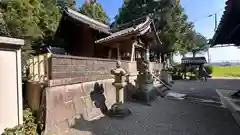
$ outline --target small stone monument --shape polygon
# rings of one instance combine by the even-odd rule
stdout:
[[[121,67],[121,62],[119,61],[117,61],[116,65],[116,69],[111,70],[111,74],[114,75],[114,79],[115,79],[113,83],[114,87],[115,85],[116,91],[116,99],[118,104],[120,104],[124,103],[124,88],[126,85],[126,80],[127,72],[122,68]]]
[[[108,115],[109,117],[120,118],[124,118],[130,115],[131,115],[131,111],[129,109],[120,107],[120,105],[124,103],[124,88],[127,84],[126,82],[127,72],[122,68],[121,67],[121,62],[119,61],[117,61],[116,65],[116,69],[111,70],[111,74],[114,75],[115,81],[114,79],[113,85],[115,86],[116,90],[116,104],[112,105],[111,109],[108,110]]]

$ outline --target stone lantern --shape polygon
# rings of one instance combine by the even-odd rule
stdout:
[[[117,103],[124,103],[124,88],[126,85],[127,84],[126,81],[127,72],[122,68],[121,67],[121,62],[119,61],[117,61],[116,65],[116,69],[111,70],[111,74],[114,75],[114,79],[115,79],[113,83],[114,87],[115,85],[116,91],[116,97]]]

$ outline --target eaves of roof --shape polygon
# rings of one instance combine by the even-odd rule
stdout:
[[[145,22],[138,24],[138,25],[127,28],[114,33],[111,35],[107,37],[100,39],[94,42],[97,43],[103,43],[117,38],[125,36],[132,34],[139,34],[139,35],[143,34],[148,31],[151,27],[150,26],[152,22],[152,19],[151,21],[150,17],[147,16]]]
[[[75,20],[85,24],[96,30],[100,30],[99,31],[107,34],[111,34],[110,29],[111,28],[107,25],[93,19],[87,16],[77,12],[78,11],[75,11],[67,7],[66,6],[63,12],[63,16],[66,15],[68,16],[66,17],[69,17]]]
[[[202,64],[206,63],[206,61],[205,57],[185,57],[181,59],[181,63],[186,64]]]
[[[219,36],[223,30],[225,25],[226,25],[226,22],[229,18],[230,20],[229,15],[232,9],[233,5],[233,4],[235,0],[228,0],[224,3],[226,4],[225,9],[225,11],[224,11],[219,24],[213,37],[210,44],[211,44],[211,48],[212,47],[218,44],[218,41],[217,41],[219,37]]]

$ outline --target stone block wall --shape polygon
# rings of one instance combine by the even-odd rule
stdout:
[[[49,86],[56,86],[66,84],[87,82],[100,80],[109,79],[113,77],[110,73],[110,70],[116,68],[116,60],[106,59],[95,58],[79,57],[74,56],[58,55],[53,55],[50,59],[49,69],[51,73],[49,79]],[[135,75],[137,74],[136,63],[137,62],[123,61],[122,62],[122,67],[128,71],[130,73]]]
[[[86,120],[90,121],[99,117],[103,116],[99,108],[96,107],[89,94],[94,90],[94,84],[97,83],[102,84],[104,89],[104,94],[106,98],[106,103],[109,108],[116,102],[116,93],[115,88],[112,84],[114,81],[113,77],[110,73],[110,70],[116,68],[116,60],[93,58],[79,57],[60,55],[52,55],[49,61],[48,67],[51,74],[49,78],[45,92],[46,105],[45,128],[45,134],[55,134],[59,135],[63,134],[69,130],[73,126],[76,119],[84,118]],[[129,82],[130,80],[130,84],[125,87],[125,99],[127,99],[128,92],[132,93],[135,89],[135,80],[137,77],[137,69],[136,62],[122,61],[122,67],[127,70],[130,75]],[[37,111],[38,105],[41,93],[40,90],[30,95],[39,95],[39,98],[30,98]],[[38,100],[34,103],[32,100]]]
[[[116,101],[116,94],[115,87],[112,85],[113,79],[107,79],[105,80],[75,84],[65,85],[64,86],[48,87],[46,90],[46,113],[45,130],[45,134],[55,134],[59,135],[63,134],[69,130],[75,124],[75,120],[82,118],[85,120],[90,121],[98,118],[103,116],[99,108],[96,108],[89,94],[94,90],[94,84],[97,83],[102,84],[104,89],[104,94],[106,98],[106,103],[109,109]],[[136,79],[136,76],[132,76],[129,80],[133,86],[126,86],[126,90],[133,90],[133,87],[135,84],[134,80]]]

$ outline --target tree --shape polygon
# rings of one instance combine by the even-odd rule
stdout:
[[[76,9],[76,1],[74,0],[55,0],[57,1],[57,5],[61,8],[59,9],[64,9],[64,7],[70,7],[72,9]]]
[[[105,24],[109,24],[109,20],[110,21],[108,16],[104,10],[103,9],[100,3],[98,3],[94,0],[89,1],[91,2],[86,2],[80,7],[78,12],[96,20]]]
[[[1,32],[1,36],[6,36],[24,39],[25,40],[25,44],[23,47],[22,52],[23,64],[29,58],[34,51],[33,51],[32,47],[37,46],[46,38],[52,36],[56,29],[58,25],[58,22],[60,18],[59,10],[52,1],[42,0],[11,0],[4,3],[1,3],[0,18]]]
[[[1,8],[2,19],[7,30],[5,31],[8,31],[2,34],[3,35],[8,35],[13,37],[27,39],[25,40],[43,39],[44,37],[53,35],[54,32],[58,25],[58,22],[60,18],[59,9],[55,6],[53,2],[46,0],[12,0],[8,2],[7,2],[5,6],[5,8]]]
[[[192,46],[193,47],[189,48],[189,52],[192,52],[193,56],[194,57],[195,57],[197,53],[204,51],[206,51],[208,48],[207,39],[202,35],[201,34],[194,31],[195,33],[194,32],[194,37],[193,41]]]
[[[124,1],[123,7],[119,9],[119,13],[115,18],[115,24],[116,26],[133,20],[150,13],[154,13],[154,14],[153,18],[156,26],[157,33],[163,43],[156,53],[159,53],[159,51],[164,52],[162,53],[170,54],[170,52],[181,50],[182,51],[186,51],[184,44],[180,44],[183,43],[182,38],[186,32],[186,26],[189,25],[187,21],[187,17],[184,13],[184,9],[180,5],[179,1],[163,0],[159,2],[155,2],[154,0],[142,1],[144,0],[127,0],[129,1]]]
[[[112,27],[126,23],[133,20],[150,13],[154,13],[153,17],[156,27],[158,35],[163,43],[160,48],[155,48],[156,53],[162,52],[168,54],[173,51],[178,52],[182,55],[184,55],[188,52],[194,52],[194,54],[200,51],[204,50],[206,43],[206,38],[200,34],[195,32],[193,23],[187,21],[188,18],[180,4],[178,0],[162,0],[158,2],[154,2],[154,0],[125,0],[123,6],[119,10],[119,14],[115,17],[115,21],[112,25]]]

